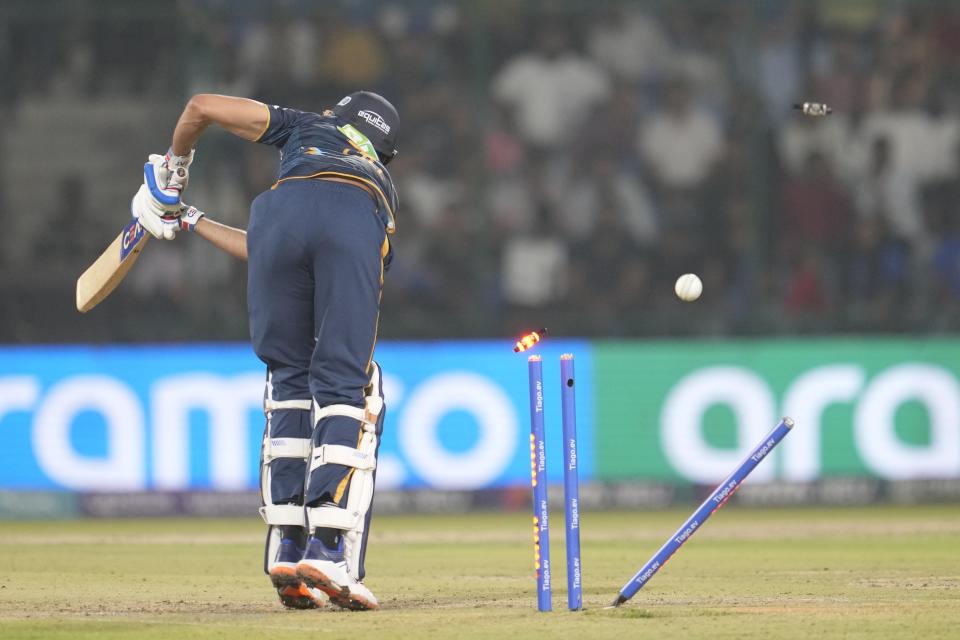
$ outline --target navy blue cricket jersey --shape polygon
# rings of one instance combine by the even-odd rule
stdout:
[[[278,174],[278,183],[291,179],[332,177],[356,181],[378,197],[378,213],[389,234],[395,232],[398,201],[396,191],[389,173],[376,157],[349,138],[342,128],[350,126],[336,116],[327,116],[269,104],[269,124],[256,142],[272,145],[281,150],[281,161]]]

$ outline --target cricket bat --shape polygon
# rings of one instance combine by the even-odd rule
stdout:
[[[134,217],[109,246],[77,280],[76,293],[76,305],[79,312],[86,313],[100,303],[116,288],[139,257],[150,236]]]

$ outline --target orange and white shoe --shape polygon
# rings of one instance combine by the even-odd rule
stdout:
[[[308,543],[306,552],[296,566],[296,575],[308,588],[317,589],[325,593],[331,603],[342,608],[356,611],[375,610],[379,608],[379,602],[372,592],[362,583],[349,575],[346,563],[342,558],[342,553],[327,548],[319,539],[311,537]]]
[[[312,609],[325,607],[326,602],[326,596],[321,590],[309,587],[303,583],[297,575],[296,568],[297,562],[303,554],[292,541],[282,539],[276,560],[271,566],[268,572],[273,585],[277,590],[280,601],[285,607],[293,609]]]
[[[318,609],[326,606],[327,596],[320,590],[307,587],[304,583],[298,580],[296,585],[277,587],[277,590],[280,601],[285,607],[292,609]]]

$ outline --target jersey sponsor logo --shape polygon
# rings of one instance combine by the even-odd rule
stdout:
[[[357,116],[365,120],[369,124],[380,130],[386,134],[389,134],[391,128],[379,114],[375,112],[367,110],[362,110],[357,113]]]

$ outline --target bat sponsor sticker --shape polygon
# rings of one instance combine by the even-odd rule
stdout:
[[[120,262],[124,261],[131,252],[138,244],[145,232],[144,228],[140,225],[137,219],[132,219],[123,230],[123,235],[120,250]]]

